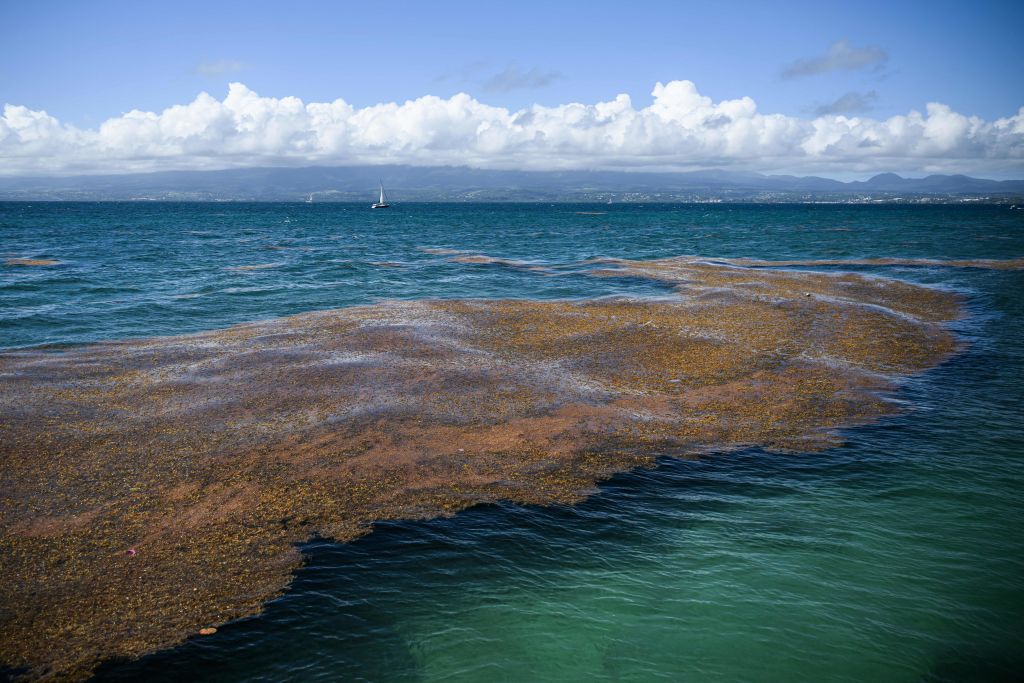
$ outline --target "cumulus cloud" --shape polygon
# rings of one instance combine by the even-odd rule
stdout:
[[[247,65],[243,62],[235,60],[218,60],[199,63],[194,70],[197,74],[213,78],[220,77],[229,74],[236,73],[245,69]]]
[[[866,112],[873,108],[874,104],[878,100],[878,95],[876,91],[872,90],[864,93],[852,91],[844,94],[831,103],[817,107],[815,113],[819,116],[834,114],[856,114]]]
[[[813,75],[842,70],[855,70],[873,66],[880,68],[888,61],[888,55],[886,51],[878,47],[857,48],[852,46],[844,39],[836,42],[831,45],[825,54],[811,58],[797,60],[785,67],[782,72],[783,78],[794,78]]]
[[[204,92],[191,102],[156,112],[133,110],[87,130],[63,123],[45,112],[7,104],[0,119],[0,173],[8,175],[89,173],[266,166],[394,164],[467,166],[502,169],[621,169],[678,170],[713,167],[811,172],[852,172],[899,169],[903,171],[1024,171],[1024,107],[1009,117],[991,121],[958,113],[945,105],[931,102],[924,110],[880,120],[832,113],[811,119],[759,112],[751,97],[714,102],[687,80],[655,85],[649,105],[638,108],[627,94],[592,104],[534,105],[515,111],[485,104],[464,93],[445,99],[434,96],[357,108],[343,100],[306,103],[296,97],[264,98],[240,83],[232,83],[222,101]]]
[[[482,86],[485,91],[492,92],[506,92],[517,89],[532,89],[544,87],[562,77],[558,71],[545,71],[536,67],[523,71],[513,64],[484,81]]]

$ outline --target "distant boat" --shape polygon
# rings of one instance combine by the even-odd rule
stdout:
[[[380,192],[379,201],[373,204],[371,208],[376,209],[389,208],[389,204],[387,201],[387,197],[381,181],[380,186]]]
[[[313,193],[310,193],[305,201],[307,203],[313,203]]]

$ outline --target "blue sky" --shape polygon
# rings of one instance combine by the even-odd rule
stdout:
[[[296,96],[306,102],[329,102],[339,97],[355,107],[464,92],[481,102],[513,111],[535,104],[595,103],[628,93],[637,109],[650,105],[653,84],[687,79],[714,102],[751,97],[760,112],[810,119],[820,114],[847,114],[882,119],[941,102],[960,114],[991,120],[1015,115],[1024,101],[1024,2],[837,3],[539,2],[247,2],[51,2],[0,3],[0,99],[87,130],[133,109],[155,112],[192,101],[201,90],[223,100],[230,82],[239,81],[264,97]]]

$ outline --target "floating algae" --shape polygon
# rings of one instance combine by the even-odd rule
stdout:
[[[244,265],[225,267],[225,270],[240,272],[254,271],[275,268],[284,265],[281,263],[265,263],[261,264]]]
[[[651,464],[658,454],[685,457],[755,445],[778,451],[817,451],[838,443],[840,427],[868,422],[894,409],[880,396],[902,376],[927,369],[952,353],[956,343],[943,324],[959,315],[956,295],[883,278],[746,268],[685,258],[657,261],[607,261],[594,275],[627,275],[661,280],[677,288],[675,299],[574,301],[479,300],[398,302],[307,314],[178,337],[99,344],[67,350],[18,350],[0,356],[0,663],[26,671],[25,678],[83,679],[105,658],[139,656],[258,610],[284,589],[301,559],[294,545],[319,533],[345,542],[367,532],[376,520],[444,516],[478,503],[501,500],[541,504],[578,501],[612,473]]]
[[[769,260],[745,258],[724,258],[712,259],[712,263],[727,263],[732,265],[752,267],[825,266],[843,266],[847,265],[866,266],[952,267],[957,268],[972,268],[998,270],[1024,270],[1024,258],[1000,259],[942,259],[903,257],[877,257],[873,258]],[[675,259],[667,259],[662,262],[682,261],[696,262],[708,260],[695,257],[679,257]],[[842,227],[832,230],[847,230]]]
[[[454,263],[477,265],[494,265],[545,273],[552,271],[549,267],[524,261],[500,258],[481,254],[473,254],[471,255],[463,255],[451,256],[448,260]]]
[[[417,248],[420,252],[437,255],[453,255],[465,253],[465,250],[446,248],[439,248],[419,247]]]
[[[16,258],[10,258],[5,260],[5,265],[10,266],[32,266],[41,267],[59,265],[60,261],[53,259]]]

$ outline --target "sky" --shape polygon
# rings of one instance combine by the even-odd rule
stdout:
[[[177,168],[370,163],[454,164],[496,168],[736,169],[860,178],[884,170],[919,176],[932,172],[962,172],[990,177],[1024,177],[1024,2],[695,3],[691,2],[389,2],[66,2],[0,2],[0,175],[23,175],[126,172]]]

